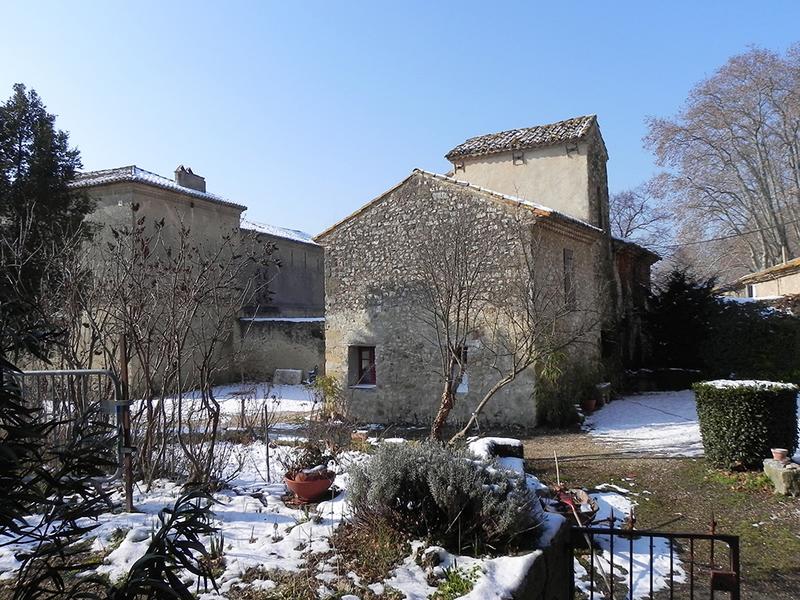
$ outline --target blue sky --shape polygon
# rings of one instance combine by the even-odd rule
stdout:
[[[2,2],[0,96],[8,97],[15,81],[36,89],[81,151],[86,170],[133,164],[169,176],[181,162],[206,177],[209,191],[249,206],[248,218],[317,233],[405,177],[415,166],[444,173],[449,165],[442,156],[453,146],[474,135],[596,112],[610,153],[609,172],[611,192],[640,184],[656,170],[642,143],[647,115],[666,116],[678,110],[692,85],[751,44],[781,51],[800,38],[800,1],[621,2],[259,2],[76,2]]]

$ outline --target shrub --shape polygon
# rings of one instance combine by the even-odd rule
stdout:
[[[456,564],[445,569],[444,578],[437,588],[436,592],[431,596],[431,600],[454,600],[471,592],[475,583],[480,578],[480,567],[476,565],[469,569],[460,568]]]
[[[697,409],[706,456],[713,465],[723,468],[754,468],[760,466],[762,460],[770,455],[770,447],[783,447],[794,453],[798,443],[797,418],[797,387],[791,384],[757,381],[742,382],[723,380],[697,383],[693,386],[697,399]]]
[[[579,414],[575,405],[580,405],[582,401],[597,393],[595,386],[602,378],[596,365],[573,360],[568,366],[549,377],[540,376],[537,382],[535,392],[537,425],[559,428],[567,427],[579,422]]]
[[[425,537],[453,551],[479,553],[488,548],[495,549],[502,546],[519,545],[522,539],[533,543],[539,522],[533,511],[536,498],[527,488],[524,480],[514,474],[498,470],[488,462],[476,460],[464,451],[450,449],[430,442],[419,444],[384,444],[367,463],[352,468],[350,491],[356,514],[375,514],[384,518],[396,528],[416,537]]]
[[[714,279],[700,281],[685,271],[677,270],[669,274],[663,285],[657,287],[651,298],[645,320],[646,330],[652,343],[650,366],[656,368],[699,369],[706,378],[726,377],[747,378],[767,378],[800,383],[800,320],[792,310],[792,303],[779,303],[779,310],[758,302],[739,302],[732,299],[723,299],[716,295]]]

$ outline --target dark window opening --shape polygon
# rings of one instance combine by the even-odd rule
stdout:
[[[375,346],[356,346],[353,350],[352,357],[355,362],[355,369],[353,370],[354,378],[351,385],[376,385]]]
[[[566,247],[563,251],[563,272],[564,286],[565,302],[568,308],[574,308],[576,304],[576,293],[574,267],[574,257],[573,250]]]

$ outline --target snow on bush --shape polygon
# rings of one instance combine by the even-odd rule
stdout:
[[[494,550],[508,546],[530,545],[537,537],[541,522],[536,496],[527,487],[524,478],[515,473],[499,470],[488,461],[476,460],[466,452],[450,449],[434,443],[381,445],[368,463],[352,468],[349,492],[356,515],[362,512],[381,515],[396,527],[413,535],[430,539],[453,551],[479,553],[490,547]]]
[[[742,467],[747,468],[759,467],[763,459],[770,456],[770,447],[788,448],[790,456],[798,446],[798,430],[796,401],[798,388],[791,384],[761,381],[736,381],[718,380],[694,384],[701,434],[706,456],[711,463],[722,468]]]

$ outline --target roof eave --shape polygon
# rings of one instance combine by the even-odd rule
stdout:
[[[160,184],[156,182],[144,179],[131,175],[110,176],[106,181],[96,182],[88,181],[83,181],[79,179],[74,180],[68,184],[68,188],[75,189],[97,188],[110,185],[125,184],[135,184],[142,185],[189,196],[215,204],[235,209],[241,212],[248,210],[246,206],[210,196],[208,193],[203,192],[182,187],[179,190],[174,187]]]

